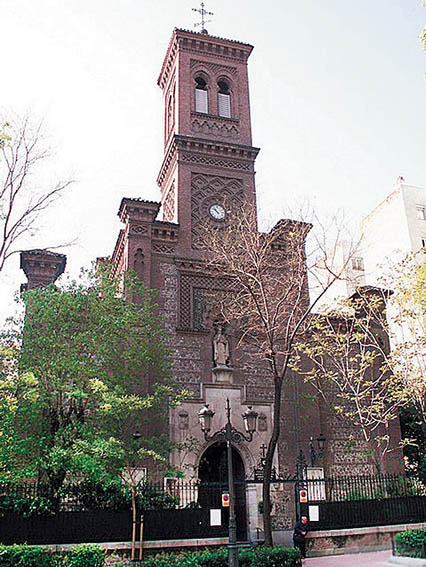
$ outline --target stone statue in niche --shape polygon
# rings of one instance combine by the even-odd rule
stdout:
[[[265,414],[264,413],[260,413],[258,417],[258,430],[261,431],[267,431],[267,418]]]
[[[222,325],[217,325],[215,328],[215,334],[213,338],[213,351],[214,367],[230,367],[230,359],[229,342],[225,332],[225,327]]]
[[[187,430],[189,427],[189,415],[187,411],[183,410],[179,412],[179,418],[178,425],[179,429],[183,430]]]

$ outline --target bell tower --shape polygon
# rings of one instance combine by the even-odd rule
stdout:
[[[256,206],[254,172],[254,162],[259,149],[252,146],[247,62],[253,47],[241,42],[214,37],[207,34],[175,29],[166,54],[158,81],[164,96],[164,158],[157,181],[161,190],[161,201],[164,221],[179,223],[179,237],[178,252],[184,255],[196,253],[197,239],[200,229],[206,222],[225,223],[230,210],[236,210],[245,200]]]

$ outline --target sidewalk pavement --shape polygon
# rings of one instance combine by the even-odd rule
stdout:
[[[391,549],[386,551],[361,553],[355,554],[338,555],[314,558],[305,559],[304,566],[309,567],[386,567],[388,561],[392,555]]]

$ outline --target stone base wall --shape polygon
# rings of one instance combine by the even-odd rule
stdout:
[[[394,536],[398,533],[407,530],[420,529],[426,527],[426,523],[386,526],[380,526],[364,528],[358,528],[312,532],[307,535],[307,557],[315,557],[329,555],[336,555],[350,553],[357,553],[369,551],[380,551],[392,548],[392,541]]]

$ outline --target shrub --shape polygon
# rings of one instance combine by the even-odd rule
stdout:
[[[105,564],[105,559],[103,551],[97,546],[89,545],[76,546],[70,551],[60,554],[54,554],[40,546],[15,545],[9,546],[0,545],[0,567],[103,567]]]
[[[0,498],[0,516],[7,512],[13,512],[18,513],[25,517],[28,517],[32,515],[54,515],[57,508],[57,504],[54,499],[40,496],[38,497],[28,497],[20,498],[12,496],[4,496]]]
[[[65,560],[64,562],[66,567],[103,567],[105,564],[105,555],[99,546],[91,545],[80,545],[73,548],[65,554]]]
[[[421,558],[426,558],[426,530],[412,530],[398,533],[395,540],[395,550],[397,555]]]
[[[0,545],[0,567],[55,567],[56,563],[53,556],[43,548],[39,546],[32,546],[18,545],[6,546]]]
[[[144,567],[227,567],[228,564],[226,547],[216,550],[206,550],[193,553],[173,554],[168,555],[163,554],[147,559],[143,562]],[[249,549],[245,549],[239,550],[239,559],[240,567],[301,567],[301,560],[299,551],[292,548],[272,548],[262,547],[255,550]]]
[[[102,483],[89,479],[85,479],[80,482],[63,486],[60,492],[62,497],[71,496],[78,504],[82,509],[91,510],[99,510],[97,509],[118,511],[130,509],[131,503],[129,491],[123,486],[119,480],[112,480]]]

